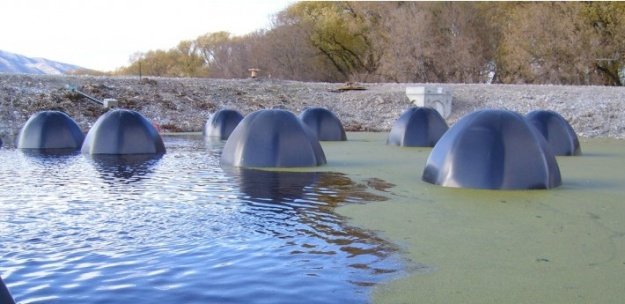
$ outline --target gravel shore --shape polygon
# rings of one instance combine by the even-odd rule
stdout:
[[[0,74],[0,137],[6,146],[11,146],[21,127],[30,115],[38,111],[54,109],[66,112],[86,131],[106,109],[68,90],[68,85],[98,99],[117,98],[120,107],[136,110],[161,126],[161,130],[173,132],[201,131],[210,113],[222,108],[236,109],[244,114],[267,108],[282,108],[298,113],[308,107],[323,106],[336,113],[348,131],[388,131],[402,112],[411,105],[405,94],[406,86],[418,86],[423,84],[372,83],[361,84],[366,90],[338,90],[345,84],[337,83],[317,83],[262,79],[229,80],[223,79],[167,78],[53,76]],[[450,125],[466,114],[479,109],[508,109],[524,114],[532,110],[545,109],[556,111],[569,121],[580,137],[600,137],[625,138],[625,87],[533,85],[443,84],[426,84],[446,87],[452,91],[453,98],[452,115],[446,120]]]

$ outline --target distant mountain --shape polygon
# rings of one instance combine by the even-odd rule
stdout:
[[[0,73],[14,73],[37,74],[50,74],[54,75],[65,74],[79,69],[83,70],[85,69],[75,65],[73,65],[54,61],[42,58],[32,58],[0,50]]]

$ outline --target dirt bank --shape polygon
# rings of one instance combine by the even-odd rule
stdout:
[[[365,90],[339,91],[344,84],[326,83],[315,83],[262,79],[233,80],[217,79],[109,77],[44,76],[0,74],[0,136],[6,145],[11,145],[20,128],[31,114],[40,110],[55,109],[65,111],[86,131],[104,111],[101,106],[92,103],[67,89],[68,85],[99,99],[116,98],[122,107],[139,111],[168,131],[200,131],[211,112],[221,108],[230,108],[238,110],[245,114],[264,108],[282,108],[298,113],[307,107],[318,106],[326,107],[337,114],[348,130],[388,131],[395,120],[410,104],[405,94],[405,87],[423,84],[364,84]],[[581,137],[604,137],[625,138],[625,88],[617,87],[582,86],[455,84],[443,84],[453,93],[453,111],[447,122],[452,125],[459,117],[477,109],[496,108],[513,110],[523,114],[536,109],[549,109],[562,113]]]

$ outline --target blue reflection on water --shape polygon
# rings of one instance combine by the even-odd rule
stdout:
[[[368,287],[390,276],[400,268],[394,257],[395,248],[369,232],[348,226],[333,210],[338,204],[384,199],[367,192],[366,186],[354,183],[344,175],[333,173],[294,173],[220,168],[219,163],[220,144],[207,144],[199,137],[177,137],[165,137],[168,153],[161,157],[106,158],[77,155],[33,155],[13,150],[0,150],[0,163],[2,167],[0,198],[0,273],[18,302],[31,303],[329,303],[366,302]]]

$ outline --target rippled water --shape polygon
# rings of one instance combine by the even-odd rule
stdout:
[[[223,169],[218,165],[222,144],[206,144],[201,137],[170,136],[164,138],[169,153],[156,159],[138,157],[121,159],[93,158],[78,154],[70,155],[45,156],[0,148],[0,272],[17,302],[24,303],[326,303],[367,302],[369,286],[388,278],[399,269],[394,257],[395,248],[369,232],[348,226],[333,210],[339,204],[384,199],[368,193],[365,185],[356,184],[344,175],[336,173],[297,173]]]

